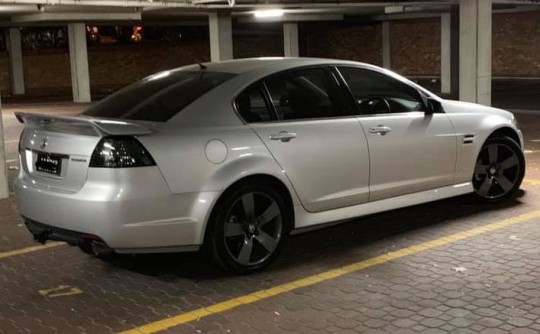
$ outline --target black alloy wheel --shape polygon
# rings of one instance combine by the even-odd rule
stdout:
[[[476,162],[474,174],[472,181],[476,197],[483,200],[493,202],[503,200],[514,195],[519,188],[523,179],[525,170],[525,162],[523,154],[518,144],[510,138],[506,137],[488,139],[482,148]]]
[[[271,186],[267,185],[244,184],[228,191],[218,203],[215,208],[211,219],[212,228],[210,232],[211,254],[214,260],[224,269],[229,272],[244,274],[253,272],[266,266],[276,257],[282,241],[289,217],[286,203],[281,193]]]

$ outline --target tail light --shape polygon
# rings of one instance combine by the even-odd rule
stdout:
[[[124,168],[135,167],[152,166],[156,165],[155,161],[142,145],[136,138],[128,136],[115,136],[113,137],[105,137],[99,142],[92,155],[90,162],[90,167],[111,168]]]

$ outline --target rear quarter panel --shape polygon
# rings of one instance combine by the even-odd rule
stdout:
[[[251,175],[262,174],[273,176],[280,180],[286,185],[294,199],[296,197],[286,176],[267,149],[254,132],[248,127],[244,125],[221,127],[180,127],[172,125],[163,129],[158,133],[151,136],[145,136],[138,138],[152,155],[155,160],[172,192],[174,193],[223,191],[238,180]],[[221,162],[209,161],[207,146],[211,141],[226,149],[225,159]]]

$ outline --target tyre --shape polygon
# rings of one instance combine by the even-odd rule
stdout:
[[[519,188],[523,179],[525,171],[525,161],[523,153],[519,145],[512,139],[508,137],[498,137],[488,139],[482,148],[477,159],[474,173],[472,181],[474,189],[474,196],[481,201],[492,202],[496,202],[504,200],[513,196]]]
[[[280,192],[270,184],[262,182],[257,184],[248,183],[235,187],[226,192],[218,202],[212,213],[209,223],[208,247],[212,258],[219,266],[229,273],[240,274],[248,274],[264,268],[274,260],[278,253],[287,227],[290,220],[287,203]]]

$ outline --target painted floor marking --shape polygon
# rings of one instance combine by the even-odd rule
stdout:
[[[11,257],[13,256],[25,254],[50,248],[60,246],[66,244],[61,242],[49,242],[48,244],[35,246],[9,251],[4,252],[0,252],[0,259]],[[522,182],[532,185],[540,185],[540,179],[536,179],[526,178]]]
[[[460,232],[440,238],[401,249],[334,269],[318,274],[310,276],[283,284],[218,303],[169,317],[119,333],[120,334],[146,334],[159,332],[175,326],[187,323],[198,319],[230,310],[240,306],[250,304],[300,288],[306,287],[374,266],[430,249],[446,245],[450,243],[507,227],[513,225],[524,222],[531,219],[540,217],[540,210],[534,210],[529,212],[493,223]]]
[[[48,289],[38,290],[38,293],[43,296],[49,298],[53,298],[62,297],[80,294],[83,293],[81,289],[77,287],[66,285],[65,286],[64,284],[57,287],[50,289]]]
[[[21,249],[11,250],[13,251],[0,252],[0,259],[2,259],[10,257],[29,253],[42,250],[60,246],[66,244],[62,242],[48,242],[47,244],[23,248]]]

